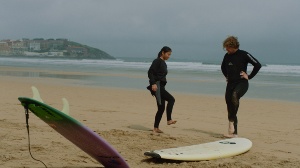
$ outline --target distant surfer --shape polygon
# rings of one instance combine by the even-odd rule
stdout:
[[[167,65],[165,61],[169,59],[171,55],[172,51],[170,47],[164,46],[158,54],[157,58],[153,61],[148,71],[148,76],[150,85],[146,89],[150,90],[151,94],[156,97],[157,107],[158,109],[155,118],[153,133],[162,133],[164,132],[159,129],[159,125],[163,114],[165,110],[165,101],[167,101],[166,113],[167,117],[167,125],[175,124],[178,121],[172,120],[171,116],[173,108],[175,101],[174,97],[167,91],[165,90],[165,86],[167,83],[166,75],[168,74]]]
[[[222,62],[221,67],[222,72],[226,79],[227,83],[225,95],[225,98],[227,106],[229,124],[228,133],[223,136],[230,138],[237,137],[237,125],[238,123],[237,114],[239,106],[239,99],[247,92],[249,84],[248,80],[252,79],[258,72],[261,68],[261,64],[252,55],[245,51],[239,49],[239,43],[237,37],[230,36],[223,41],[223,49],[227,51],[224,57]],[[248,63],[252,64],[253,68],[252,72],[248,75],[247,72],[247,67]]]

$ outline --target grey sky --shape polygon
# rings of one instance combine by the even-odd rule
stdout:
[[[154,58],[162,46],[167,45],[173,49],[173,58],[188,59],[199,57],[206,61],[222,59],[224,52],[222,48],[222,41],[229,35],[234,35],[238,37],[241,44],[240,48],[249,52],[264,63],[274,62],[279,63],[283,61],[287,63],[300,63],[299,53],[295,50],[300,47],[300,0],[294,0],[195,0],[48,0],[0,0],[0,39],[43,38],[65,38],[101,49],[116,57],[134,57],[138,56]]]

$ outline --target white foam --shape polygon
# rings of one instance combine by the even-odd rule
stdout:
[[[124,68],[129,69],[148,70],[152,62],[125,61],[120,59],[114,60],[107,60],[85,59],[64,59],[42,58],[16,58],[0,57],[1,65],[7,65],[19,63],[22,65],[27,64],[51,65],[72,66],[82,66],[86,68],[86,69],[95,67],[112,68],[120,68],[120,69]],[[201,62],[177,62],[167,61],[168,68],[169,70],[184,71],[192,71],[196,72],[200,71],[209,72],[216,72],[221,70],[221,65],[213,64],[204,64]],[[300,75],[300,65],[272,65],[268,64],[260,69],[260,73],[275,74],[287,75],[296,76]],[[253,67],[250,63],[248,67],[248,73],[252,70]]]

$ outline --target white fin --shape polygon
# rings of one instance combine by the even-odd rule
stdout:
[[[33,99],[34,99],[38,101],[43,103],[43,101],[40,96],[38,89],[36,87],[32,86],[31,88],[33,93]]]
[[[66,98],[62,98],[63,103],[63,107],[62,112],[68,115],[69,115],[69,104]]]

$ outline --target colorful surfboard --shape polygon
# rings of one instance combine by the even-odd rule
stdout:
[[[68,115],[69,107],[67,100],[63,99],[64,106],[62,112],[48,105],[43,103],[42,99],[40,98],[38,90],[34,87],[32,87],[34,98],[20,97],[18,98],[22,105],[27,108],[34,114],[45,122],[51,127],[82,150],[88,154],[104,166],[112,168],[129,168],[129,166],[124,159],[107,141],[102,138],[97,134],[87,127],[78,121]]]

